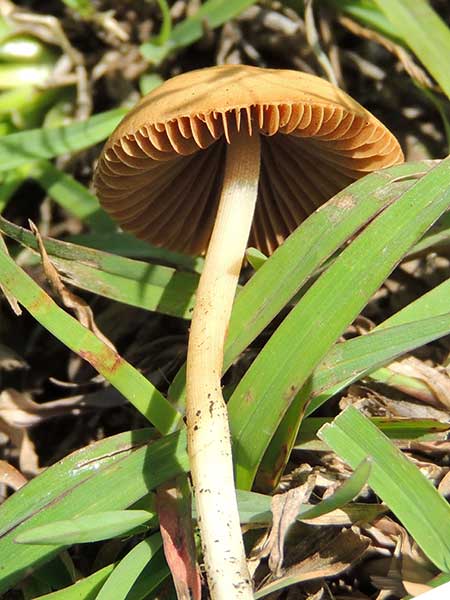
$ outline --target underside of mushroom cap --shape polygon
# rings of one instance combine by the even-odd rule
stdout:
[[[120,124],[108,141],[100,157],[95,176],[95,184],[102,206],[127,231],[153,244],[190,254],[200,254],[206,250],[213,224],[223,177],[226,146],[241,128],[246,128],[253,135],[261,135],[261,173],[257,205],[249,243],[269,255],[314,210],[351,182],[367,173],[403,161],[403,155],[397,140],[374,116],[341,90],[321,78],[300,72],[233,65],[193,71],[171,79],[142,99]]]

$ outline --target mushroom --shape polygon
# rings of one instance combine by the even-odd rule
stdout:
[[[402,151],[395,137],[370,113],[348,95],[320,77],[294,71],[265,69],[240,65],[230,65],[197,70],[172,78],[143,98],[116,129],[104,147],[96,169],[95,184],[102,206],[125,230],[150,243],[190,254],[207,253],[195,303],[188,345],[186,403],[189,456],[208,581],[212,598],[223,600],[254,598],[241,535],[234,485],[229,427],[221,387],[224,342],[238,279],[247,243],[270,255],[307,216],[351,182],[369,172],[403,161]]]

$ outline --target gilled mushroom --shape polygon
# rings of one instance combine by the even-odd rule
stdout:
[[[212,599],[253,598],[242,542],[234,488],[230,439],[226,408],[221,391],[223,347],[240,270],[247,243],[269,254],[314,210],[354,180],[367,173],[403,161],[403,155],[397,140],[375,117],[345,93],[321,78],[295,71],[263,69],[239,65],[208,68],[176,76],[142,99],[112,134],[101,155],[94,182],[103,207],[126,230],[151,243],[190,254],[207,253],[192,320],[187,358],[187,420],[189,453],[207,573]]]

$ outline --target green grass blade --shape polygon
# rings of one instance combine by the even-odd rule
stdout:
[[[67,551],[63,551],[52,560],[43,565],[33,573],[31,577],[25,584],[29,581],[36,583],[44,588],[39,594],[47,594],[54,590],[69,586],[75,583],[77,574],[76,569],[71,557]]]
[[[386,16],[377,6],[374,0],[325,0],[327,4],[331,5],[336,11],[343,12],[352,18],[360,22],[364,25],[375,30],[397,42],[401,41],[394,26]]]
[[[436,224],[412,249],[410,255],[412,256],[420,254],[431,249],[437,250],[441,248],[450,248],[450,212],[447,212]]]
[[[150,564],[155,555],[162,546],[161,534],[157,533],[141,542],[130,551],[118,564],[101,589],[96,600],[120,600],[128,598],[128,594],[145,567]],[[153,583],[153,586],[149,585],[147,589],[148,594],[168,575],[168,567],[161,574]]]
[[[440,315],[444,315],[448,313],[449,307],[448,299],[450,298],[450,279],[446,280],[412,302],[377,326],[373,331],[380,331],[395,326],[406,324]]]
[[[81,184],[69,175],[63,172],[58,169],[48,161],[40,161],[32,165],[29,176],[35,179],[46,191],[49,195],[54,200],[68,212],[76,217],[97,231],[104,232],[111,232],[116,231],[117,227],[110,217],[102,210],[96,197],[92,194]]]
[[[313,375],[303,387],[286,413],[264,456],[258,475],[259,484],[271,489],[283,471],[301,419],[300,408],[305,407],[305,416],[309,415],[341,389],[382,365],[388,363],[407,352],[445,335],[450,332],[450,313],[446,312],[448,308],[450,293],[450,279],[435,288],[391,317],[367,335],[334,345],[323,360],[314,371]],[[377,369],[378,376],[383,374]]]
[[[91,18],[95,14],[96,10],[91,0],[62,0],[63,3],[72,10],[77,12],[81,17],[86,18]]]
[[[3,537],[11,530],[18,526],[21,522],[31,518],[34,514],[40,512],[49,504],[56,501],[74,486],[79,486],[96,473],[100,473],[116,462],[118,458],[125,458],[140,446],[150,443],[156,439],[155,431],[148,429],[143,429],[133,432],[127,432],[110,437],[73,453],[54,465],[48,468],[22,488],[0,506],[0,552],[2,548]]]
[[[121,232],[115,233],[103,234],[95,233],[74,235],[67,238],[67,241],[94,249],[102,250],[121,255],[134,258],[146,258],[160,264],[166,264],[175,266],[185,270],[194,271],[200,273],[203,267],[204,259],[200,257],[192,257],[153,246],[128,234]]]
[[[393,2],[389,0],[374,0],[375,2],[395,28],[397,34],[416,55],[436,80],[446,94],[450,99],[450,74],[447,61],[442,58],[450,56],[450,30],[445,23],[437,14],[426,0],[397,0]]]
[[[331,448],[353,468],[368,456],[373,460],[373,467],[369,480],[369,484],[378,496],[386,503],[431,561],[442,571],[450,571],[450,506],[413,463],[408,460],[371,422],[352,407],[349,407],[334,420],[333,424],[324,426],[318,434]]]
[[[68,520],[57,521],[50,524],[30,529],[16,537],[15,542],[21,544],[44,544],[67,545],[99,541],[121,536],[128,535],[133,530],[147,525],[155,515],[144,510],[123,510],[121,511],[108,511],[80,517]]]
[[[170,572],[166,562],[163,550],[161,548],[154,556],[150,562],[146,565],[129,592],[125,600],[148,600],[152,599],[157,600],[161,597],[158,593],[157,588],[162,581],[170,575]],[[175,600],[175,595],[171,594],[170,600]],[[152,590],[149,595],[148,590]]]
[[[126,113],[125,109],[120,108],[98,114],[83,122],[79,122],[60,127],[29,130],[8,135],[0,138],[0,171],[8,171],[13,168],[29,162],[44,158],[51,158],[59,155],[84,149],[105,139],[113,130]]]
[[[300,520],[305,519],[313,519],[333,511],[346,505],[359,495],[365,485],[366,485],[370,475],[372,466],[371,460],[366,458],[355,468],[354,472],[332,495],[313,506],[309,507],[302,507],[297,518]]]
[[[301,392],[307,394],[311,400],[306,409],[306,415],[310,415],[327,400],[347,385],[407,352],[448,334],[450,329],[450,315],[448,311],[450,292],[450,278],[382,323],[366,335],[335,345],[315,371],[313,380],[308,389]]]
[[[375,330],[366,336],[361,336],[337,345],[331,350],[315,372],[313,388],[308,391],[313,398],[311,404],[307,407],[306,414],[310,414],[339,390],[381,366],[394,360],[406,352],[449,334],[450,330],[450,312],[445,315],[421,320],[408,324],[381,330]]]
[[[377,427],[382,432],[390,439],[395,440],[416,440],[422,438],[426,438],[449,431],[450,427],[450,423],[445,423],[432,419],[417,419],[382,417],[374,417],[370,419]],[[324,445],[317,438],[317,433],[321,427],[333,420],[332,418],[318,417],[309,417],[302,420],[295,444],[295,448],[300,449],[318,449],[319,445],[322,450]]]
[[[95,600],[100,589],[113,570],[115,565],[111,564],[78,581],[72,585],[63,589],[47,594],[43,596],[39,596],[36,600]]]
[[[235,301],[225,346],[224,372],[237,357],[263,330],[323,263],[340,248],[342,244],[369,221],[384,207],[394,201],[420,177],[431,169],[431,165],[424,163],[411,163],[393,167],[367,176],[348,187],[311,215],[276,251],[259,269],[239,293]],[[169,396],[180,404],[184,392],[185,376],[184,371],[180,371],[170,389]],[[354,205],[348,200],[352,197],[365,200]]]
[[[247,249],[246,254],[246,258],[249,263],[256,272],[267,260],[269,258],[263,254],[260,250],[251,247]]]
[[[259,334],[294,296],[319,267],[348,239],[384,207],[393,202],[415,183],[416,178],[428,173],[429,166],[422,163],[412,163],[394,167],[368,176],[352,184],[310,216],[261,267],[239,294],[235,303],[228,333],[225,354],[225,368],[229,367],[235,359]],[[364,202],[347,203],[352,195],[355,199],[364,198]]]
[[[66,281],[80,288],[127,304],[173,316],[190,319],[193,307],[195,293],[198,283],[198,275],[177,271],[171,268],[133,260],[49,238],[43,240],[49,256]],[[28,231],[11,223],[0,217],[0,232],[38,253],[38,245],[35,236]]]
[[[157,0],[162,17],[162,21],[161,26],[159,32],[153,39],[154,43],[164,46],[169,40],[172,29],[172,20],[169,6],[166,0]]]
[[[38,322],[73,351],[86,360],[129,400],[162,433],[173,431],[182,423],[181,416],[153,385],[140,372],[135,369],[118,354],[61,308],[21,269],[4,252],[0,250],[0,279],[3,285]]]
[[[329,513],[342,507],[350,503],[354,498],[358,496],[363,488],[367,483],[372,467],[370,459],[364,459],[358,466],[353,473],[332,495],[315,505],[307,504],[302,505],[297,516],[297,520],[307,520],[316,518]],[[272,500],[271,496],[243,490],[237,490],[237,497],[241,523],[246,524],[251,523],[268,524],[272,522],[271,504]]]
[[[213,29],[225,23],[256,2],[256,0],[228,0],[225,2],[222,0],[208,0],[199,7],[195,14],[187,18],[172,28],[165,45],[159,45],[157,38],[156,43],[151,41],[141,45],[140,49],[143,56],[152,62],[159,63],[169,54],[174,51],[188,46],[202,38],[205,30],[205,24],[209,29]]]
[[[185,319],[190,319],[192,315],[197,278],[189,274],[174,271],[167,282],[159,283],[159,270],[165,268],[145,263],[144,276],[139,279],[131,275],[127,277],[97,270],[89,266],[80,264],[73,260],[56,259],[52,260],[60,272],[64,274],[64,280],[82,289],[137,307]]]
[[[257,468],[268,445],[282,418],[300,389],[330,348],[407,251],[450,205],[450,157],[433,169],[369,224],[363,232],[351,243],[305,294],[272,337],[239,383],[228,404],[231,430],[233,435],[238,487],[246,488],[251,486]],[[257,275],[271,262],[270,258]],[[357,196],[354,203],[359,207]]]
[[[70,455],[45,471],[5,501],[0,508],[0,563],[2,567],[2,576],[0,580],[0,594],[20,580],[24,575],[53,557],[65,546],[16,544],[15,540],[19,534],[33,528],[58,521],[109,511],[121,510],[128,507],[147,494],[150,490],[188,470],[188,460],[186,450],[186,438],[184,432],[176,433],[147,445],[153,434],[147,430],[129,432],[104,440]]]
[[[246,524],[250,523],[264,525],[272,523],[271,501],[273,499],[267,495],[253,492],[246,490],[241,490],[237,489],[236,493],[241,524]]]

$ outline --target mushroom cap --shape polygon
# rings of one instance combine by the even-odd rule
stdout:
[[[241,128],[247,128],[251,135],[261,135],[261,170],[255,214],[249,243],[269,255],[311,213],[348,184],[369,172],[404,161],[399,142],[380,121],[344,92],[321,78],[297,71],[265,69],[240,65],[228,65],[192,71],[172,78],[144,97],[122,121],[107,141],[98,162],[94,182],[102,206],[125,230],[150,243],[190,254],[205,253],[211,234],[223,179],[226,146]]]

